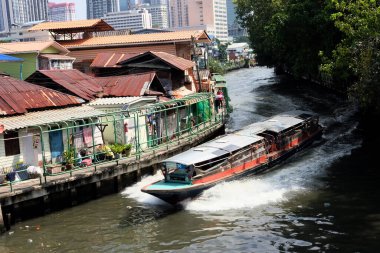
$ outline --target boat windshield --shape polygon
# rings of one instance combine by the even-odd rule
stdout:
[[[162,163],[162,170],[165,177],[165,181],[168,182],[187,183],[191,183],[191,181],[194,171],[194,167],[190,165],[190,166],[178,163],[170,162],[164,162],[166,163]]]

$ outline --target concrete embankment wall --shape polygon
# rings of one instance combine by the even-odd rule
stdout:
[[[96,170],[90,168],[73,174],[73,176],[49,181],[41,185],[35,185],[16,190],[0,197],[0,211],[2,208],[2,218],[0,224],[9,229],[12,224],[35,217],[40,216],[56,211],[83,203],[104,196],[118,192],[140,180],[142,175],[149,174],[154,174],[157,169],[157,163],[165,159],[224,133],[224,125],[220,124],[197,135],[190,140],[178,140],[175,145],[165,146],[154,151],[149,151],[142,153],[140,159],[133,157],[123,160],[117,161],[112,161],[108,164],[98,166]]]

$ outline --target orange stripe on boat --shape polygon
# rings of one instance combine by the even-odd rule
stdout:
[[[195,184],[208,183],[222,179],[232,175],[233,174],[238,174],[244,171],[252,168],[258,165],[260,165],[266,162],[267,160],[267,155],[263,155],[263,156],[245,163],[241,165],[235,167],[209,176],[206,176],[203,178],[195,180],[191,183]]]

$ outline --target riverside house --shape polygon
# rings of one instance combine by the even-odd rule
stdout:
[[[192,60],[196,57],[193,54],[195,45],[199,43],[210,43],[211,41],[207,33],[203,30],[163,32],[144,34],[116,35],[107,35],[112,29],[104,20],[98,20],[84,20],[61,22],[47,22],[41,23],[28,30],[33,31],[37,31],[46,30],[55,35],[55,40],[71,52],[68,55],[76,59],[73,67],[85,73],[90,73],[90,65],[99,53],[106,53],[129,54],[143,53],[148,51],[165,52],[188,60]]]
[[[32,84],[8,76],[0,75],[0,168],[5,168],[14,166],[23,161],[36,165],[42,162],[40,144],[40,136],[35,134],[36,128],[32,127],[50,121],[56,121],[57,108],[66,108],[69,106],[79,106],[85,101],[78,97],[69,95],[64,93]],[[48,157],[50,158],[53,151],[49,152]],[[71,116],[66,112],[67,117]]]
[[[192,94],[198,91],[198,85],[195,81],[194,71],[195,63],[192,61],[164,52],[149,51],[139,54],[128,54],[106,53],[99,53],[90,66],[95,76],[111,76],[127,74],[134,74],[149,73],[154,71],[167,92],[175,97]]]
[[[21,71],[21,79],[26,79],[37,70],[64,69],[72,69],[75,58],[68,56],[69,50],[54,41],[33,41],[29,42],[22,42],[0,43],[0,54],[4,54],[23,59]],[[4,73],[16,78],[20,78],[20,63],[0,62],[0,72]]]

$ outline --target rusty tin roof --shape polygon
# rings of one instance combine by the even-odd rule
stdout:
[[[103,90],[100,84],[92,77],[83,73],[78,70],[74,69],[70,69],[66,70],[39,70],[26,79],[28,81],[42,86],[53,87],[56,85],[59,85],[53,89],[60,90],[66,92],[70,92],[88,101],[95,99],[97,97],[102,95]]]
[[[24,113],[28,112],[29,110],[53,107],[58,107],[70,105],[80,104],[84,102],[83,100],[77,97],[36,85],[20,80],[7,76],[0,76],[0,115],[10,115]]]
[[[147,72],[149,73],[136,74],[120,76],[104,77],[97,77],[98,82],[104,87],[104,91],[105,95],[112,96],[120,97],[125,96],[132,96],[155,95],[162,95],[165,91],[162,85],[155,72]],[[156,90],[151,90],[151,85],[154,81],[157,86]]]
[[[139,54],[137,53],[98,53],[96,57],[93,61],[90,67],[95,68],[119,68],[122,66],[116,64],[122,61],[124,61],[137,55]]]
[[[118,65],[127,65],[127,64],[139,59],[150,55],[153,58],[157,58],[170,65],[170,66],[178,69],[184,71],[188,69],[194,67],[195,63],[189,60],[164,52],[159,52],[149,51],[142,54],[137,55],[131,58],[119,62]]]

